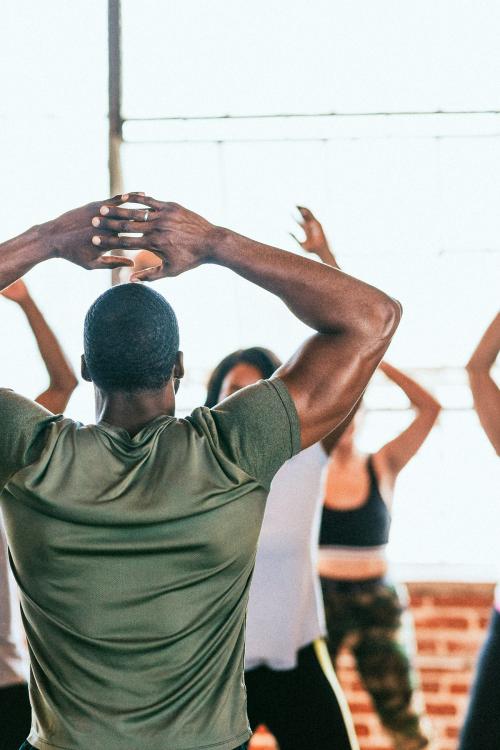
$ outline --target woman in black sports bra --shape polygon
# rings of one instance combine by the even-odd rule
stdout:
[[[362,681],[373,699],[374,705],[397,750],[415,750],[428,746],[429,740],[423,725],[423,714],[415,705],[415,679],[410,657],[401,640],[402,622],[405,604],[399,588],[387,580],[387,564],[385,551],[389,538],[393,492],[398,474],[419,449],[433,427],[441,406],[428,392],[412,379],[387,363],[381,363],[380,370],[404,391],[416,413],[412,422],[401,434],[369,457],[361,453],[355,445],[355,435],[360,417],[359,411],[334,448],[324,475],[324,504],[320,535],[319,569],[323,591],[331,657],[334,662],[341,646],[348,638]],[[305,250],[316,254],[326,263],[338,267],[320,224],[309,210],[299,207],[306,239],[300,243]]]

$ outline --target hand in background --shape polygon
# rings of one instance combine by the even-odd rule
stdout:
[[[320,222],[308,208],[300,206],[296,206],[302,217],[302,221],[297,222],[305,233],[305,239],[301,242],[292,232],[291,235],[302,248],[305,252],[316,254],[323,262],[338,268],[336,260],[330,248],[322,226]]]

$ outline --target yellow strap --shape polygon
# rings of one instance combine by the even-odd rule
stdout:
[[[316,639],[313,643],[315,654],[319,664],[335,695],[340,708],[352,750],[360,750],[359,743],[357,738],[351,713],[345,695],[336,675],[328,650],[326,643],[323,639]]]

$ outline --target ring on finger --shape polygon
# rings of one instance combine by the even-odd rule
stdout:
[[[142,219],[146,222],[148,221],[149,211],[150,210],[146,209],[144,215],[144,219]]]

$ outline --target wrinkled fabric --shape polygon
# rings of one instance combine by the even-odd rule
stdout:
[[[245,610],[258,537],[270,482],[281,465],[300,449],[299,421],[285,384],[275,380],[252,385],[211,410],[201,407],[185,420],[161,416],[131,438],[126,431],[103,423],[91,427],[49,415],[43,408],[7,391],[0,391],[0,478],[7,482],[1,499],[13,571],[20,589],[22,613],[30,651],[33,724],[28,740],[37,750],[103,748],[107,750],[155,750],[159,747],[171,750],[232,750],[249,738],[243,672]]]

